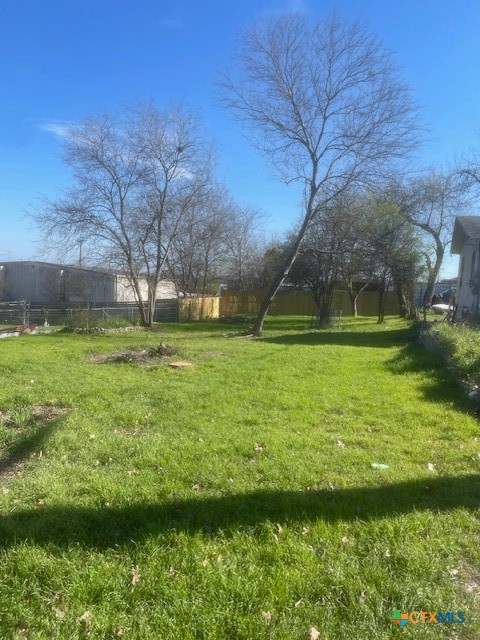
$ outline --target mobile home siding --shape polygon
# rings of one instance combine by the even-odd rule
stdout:
[[[99,303],[122,302],[135,302],[136,298],[134,291],[125,275],[110,272],[49,263],[30,261],[0,263],[0,301],[25,300],[34,304],[58,304],[62,302],[80,303],[87,302]],[[160,281],[157,291],[157,299],[177,298],[173,283],[166,281]],[[140,278],[140,286],[143,300],[147,300],[147,283],[145,278]]]

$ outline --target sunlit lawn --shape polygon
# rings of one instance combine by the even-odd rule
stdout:
[[[0,471],[0,638],[240,639],[304,639],[339,640],[406,638],[478,638],[480,601],[480,427],[475,413],[439,359],[417,344],[412,327],[393,318],[381,327],[372,318],[344,319],[339,330],[311,331],[305,318],[269,319],[263,340],[231,336],[237,328],[216,322],[166,325],[163,332],[82,336],[62,333],[1,340],[0,438],[4,448]],[[161,340],[179,348],[178,359],[190,361],[193,367],[175,372],[165,360],[142,364],[98,364],[89,355],[157,345]],[[465,624],[407,624],[401,630],[390,620],[394,611],[465,611]],[[372,462],[389,466],[382,470],[372,468]]]

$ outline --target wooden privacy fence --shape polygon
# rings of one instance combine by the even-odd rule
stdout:
[[[222,293],[220,300],[220,316],[243,315],[256,315],[265,294],[263,291]],[[269,312],[270,315],[298,315],[313,316],[315,312],[315,307],[311,293],[300,291],[279,293],[276,297]],[[357,311],[359,315],[368,316],[376,316],[378,312],[378,291],[367,291],[360,294],[357,301]],[[334,295],[332,308],[340,310],[343,316],[349,316],[353,315],[351,302],[347,291],[337,290]],[[385,315],[396,315],[400,311],[397,297],[395,292],[388,292],[385,307]]]
[[[225,292],[219,297],[211,297],[185,298],[179,300],[179,321],[197,320],[239,315],[248,316],[255,316],[266,292],[258,290],[247,292]],[[271,307],[269,315],[294,315],[313,316],[315,312],[315,306],[311,294],[302,291],[280,292]],[[359,315],[368,316],[376,316],[378,312],[378,292],[371,291],[361,293],[357,301],[357,310]],[[337,290],[334,295],[333,304],[333,309],[340,310],[342,316],[353,316],[350,299],[347,291]],[[388,292],[386,301],[385,310],[385,315],[395,315],[399,313],[398,299],[395,292]]]
[[[178,317],[180,322],[184,321],[217,318],[221,315],[220,308],[221,299],[218,297],[210,297],[186,298],[179,299],[179,304]]]

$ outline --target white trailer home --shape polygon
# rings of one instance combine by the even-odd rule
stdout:
[[[25,300],[34,304],[80,303],[84,302],[101,303],[136,302],[134,290],[125,274],[112,271],[33,261],[13,261],[0,263],[0,301]],[[171,281],[161,281],[157,290],[157,299],[177,298],[174,285]],[[142,296],[146,300],[147,288],[147,278],[140,278]]]

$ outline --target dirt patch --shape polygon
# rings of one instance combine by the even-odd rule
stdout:
[[[115,352],[107,354],[92,354],[89,359],[98,363],[145,363],[155,359],[161,359],[171,357],[176,355],[177,351],[175,348],[162,342],[161,341],[158,347],[135,350],[129,350],[125,349]]]
[[[39,420],[46,423],[51,422],[62,416],[67,414],[71,409],[60,405],[50,405],[34,404],[34,405],[18,407],[11,410],[0,411],[0,422],[7,426],[16,427],[28,426],[31,422]]]
[[[67,414],[70,410],[70,408],[62,406],[56,405],[47,405],[35,404],[30,407],[33,416],[37,419],[47,422],[52,421],[58,418]]]

